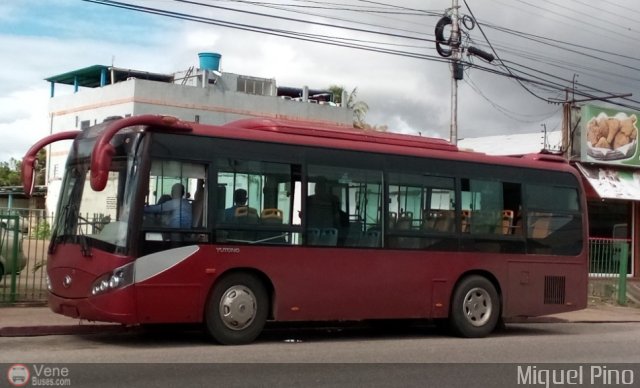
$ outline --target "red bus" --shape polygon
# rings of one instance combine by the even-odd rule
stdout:
[[[22,163],[25,192],[30,192],[36,151],[55,140],[73,139],[53,227],[47,265],[50,309],[59,314],[95,321],[117,322],[128,325],[160,323],[202,323],[212,338],[223,345],[253,342],[268,321],[342,321],[407,318],[431,319],[447,323],[455,334],[465,337],[483,337],[491,333],[502,318],[531,317],[586,308],[588,267],[586,202],[578,172],[559,156],[539,154],[499,158],[461,150],[443,140],[306,123],[252,118],[218,126],[183,122],[171,117],[144,115],[109,121],[83,131],[54,134],[31,147]],[[105,204],[111,213],[91,222],[86,215]]]

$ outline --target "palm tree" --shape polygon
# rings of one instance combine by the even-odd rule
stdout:
[[[369,107],[367,103],[363,101],[357,100],[357,86],[349,93],[347,93],[346,107],[354,112],[353,123],[354,127],[363,129],[367,126],[365,119],[366,114],[368,111]],[[343,104],[342,97],[345,90],[345,86],[332,85],[327,89],[333,94],[333,102]]]

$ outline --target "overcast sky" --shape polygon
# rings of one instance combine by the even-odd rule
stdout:
[[[278,85],[322,88],[335,84],[358,89],[360,98],[371,107],[365,121],[373,125],[387,125],[391,131],[449,138],[451,78],[450,67],[435,51],[434,27],[447,8],[451,7],[451,0],[391,1],[334,0],[324,1],[297,0],[235,1],[196,0],[200,3],[252,12],[246,13],[170,0],[121,0],[126,3],[229,23],[237,23],[249,28],[266,28],[288,35],[313,34],[313,39],[396,51],[400,56],[310,42],[155,15],[78,0],[5,0],[0,3],[0,150],[0,161],[22,157],[29,146],[49,132],[48,105],[50,88],[45,78],[95,64],[169,73],[198,64],[197,52],[208,51],[222,53],[221,71],[276,79]],[[462,59],[475,65],[466,67],[463,81],[459,82],[458,138],[541,131],[543,124],[550,130],[560,129],[560,106],[544,100],[562,98],[575,79],[579,94],[602,96],[608,93],[632,93],[631,101],[616,100],[640,111],[640,31],[640,1],[631,0],[466,0],[470,9],[460,0],[460,15],[474,15],[477,21],[471,30],[463,27],[463,45],[491,51],[484,33],[502,61],[488,63],[465,54]],[[517,83],[508,73],[546,84]]]

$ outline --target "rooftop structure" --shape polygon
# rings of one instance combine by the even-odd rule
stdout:
[[[175,116],[182,120],[206,124],[221,124],[240,119],[262,117],[277,119],[300,120],[349,127],[353,126],[353,111],[333,103],[331,94],[326,90],[301,87],[277,86],[275,79],[243,75],[220,71],[220,55],[215,53],[200,53],[199,65],[170,74],[155,73],[102,65],[94,65],[45,78],[51,85],[51,98],[49,106],[51,133],[87,128],[114,116],[125,117],[144,114],[161,114]],[[46,207],[53,211],[57,202],[60,183],[68,150],[69,143],[51,145],[48,153],[47,184],[49,188]],[[59,93],[58,85],[73,86],[73,93]]]

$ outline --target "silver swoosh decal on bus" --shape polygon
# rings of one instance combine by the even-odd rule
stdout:
[[[192,245],[163,251],[140,257],[135,261],[134,268],[134,282],[137,283],[142,282],[163,272],[185,260],[197,252],[200,248],[196,245]]]

